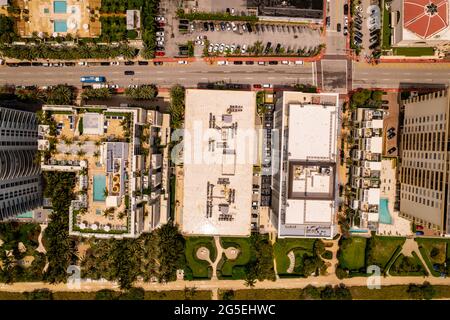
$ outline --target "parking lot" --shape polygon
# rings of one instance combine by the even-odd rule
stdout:
[[[357,45],[361,47],[361,56],[365,58],[372,56],[373,51],[379,48],[380,40],[381,18],[381,11],[377,1],[367,0],[362,0],[360,4],[356,8],[353,18],[353,37],[352,41]]]
[[[226,55],[227,52],[233,55],[244,54],[249,54],[249,48],[259,48],[260,54],[278,55],[289,54],[298,54],[302,56],[307,56],[318,51],[318,48],[321,43],[321,37],[320,30],[311,28],[304,25],[270,24],[261,23],[253,24],[242,22],[233,22],[204,21],[190,23],[187,32],[182,33],[175,29],[175,38],[168,40],[175,42],[177,45],[169,45],[166,50],[168,55],[178,55],[178,45],[185,44],[189,41],[194,41],[195,45],[194,56],[202,56],[204,52],[204,46],[208,43],[212,45],[208,51],[210,55]],[[176,50],[171,52],[167,50]]]

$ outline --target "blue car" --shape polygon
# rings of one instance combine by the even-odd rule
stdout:
[[[416,231],[416,235],[421,235],[419,236],[424,235],[424,232],[422,231]]]

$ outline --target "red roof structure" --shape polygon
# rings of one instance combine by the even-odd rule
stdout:
[[[403,17],[403,24],[404,28],[412,32],[423,39],[427,39],[446,28],[449,26],[448,16],[449,4],[449,0],[404,0]]]

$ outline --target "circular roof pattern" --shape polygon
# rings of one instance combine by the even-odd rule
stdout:
[[[424,39],[429,38],[439,32],[448,27],[449,23],[448,18],[448,0],[405,0],[404,3],[403,24],[406,29],[414,33]]]

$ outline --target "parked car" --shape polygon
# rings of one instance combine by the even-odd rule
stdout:
[[[348,4],[344,4],[344,15],[348,15]]]
[[[339,22],[337,25],[337,32],[341,32],[341,25]]]
[[[387,136],[389,140],[396,136],[395,132],[391,132],[390,133],[389,132]]]
[[[147,65],[150,63],[147,61],[138,61],[138,65]]]
[[[254,61],[246,61],[245,64],[248,65],[254,65]]]
[[[155,61],[152,63],[156,66],[164,65],[163,64],[163,62],[161,61]]]
[[[253,84],[253,88],[258,89],[262,88],[261,84]]]
[[[424,235],[424,232],[422,231],[416,231],[416,235],[420,236]]]
[[[164,32],[158,31],[156,32],[156,36],[164,37]]]
[[[136,73],[134,71],[130,70],[126,70],[125,72],[124,70],[124,75],[133,75]]]
[[[295,63],[297,65],[303,65],[304,63],[304,62],[300,60],[296,60]]]
[[[209,27],[211,31],[215,31],[215,27],[213,22],[209,22]]]
[[[136,64],[132,61],[125,61],[124,64],[128,66],[128,65],[132,65]]]
[[[182,19],[178,22],[181,24],[188,25],[189,24],[189,20],[185,19]]]
[[[245,44],[243,45],[242,46],[241,53],[244,54],[245,54],[247,49],[247,45]]]
[[[180,60],[179,59],[178,64],[188,64],[188,61]]]
[[[156,56],[165,56],[165,52],[163,51],[157,51],[156,54]]]
[[[109,64],[112,65],[119,65],[121,64],[117,61],[113,61]]]
[[[393,147],[388,150],[388,154],[390,154],[394,153],[397,149],[396,147]]]
[[[416,225],[416,230],[423,230],[423,226],[419,225]]]
[[[234,64],[237,65],[242,65],[243,63],[243,61],[234,61]]]
[[[269,65],[278,65],[278,61],[269,61]]]
[[[271,84],[263,84],[263,88],[273,88],[273,85]]]
[[[251,24],[249,23],[246,24],[248,31],[249,32],[251,33],[253,31],[252,28]]]
[[[204,22],[203,25],[203,31],[209,31],[208,23],[206,22]]]

